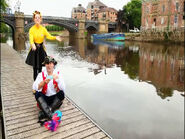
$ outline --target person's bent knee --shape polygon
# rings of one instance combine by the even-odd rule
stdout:
[[[64,92],[61,90],[56,94],[57,96],[61,101],[64,100],[65,96]]]
[[[41,92],[37,91],[35,93],[35,99],[38,100],[38,98],[42,96]]]

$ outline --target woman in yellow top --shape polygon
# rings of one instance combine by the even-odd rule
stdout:
[[[48,32],[46,28],[41,25],[42,19],[42,17],[39,11],[35,11],[33,14],[33,19],[35,23],[35,25],[34,25],[30,28],[29,32],[30,48],[26,61],[27,64],[33,66],[33,74],[34,80],[35,80],[39,72],[41,72],[42,68],[42,64],[46,56],[47,56],[45,48],[43,44],[45,37],[50,40],[56,40],[61,41],[61,38],[58,36],[51,36]]]

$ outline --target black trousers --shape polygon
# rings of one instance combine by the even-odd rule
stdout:
[[[63,91],[61,90],[57,93],[55,94],[57,95],[49,96],[49,97],[42,93],[43,92],[38,92],[38,90],[35,94],[35,97],[36,101],[39,97],[43,97],[46,102],[48,105],[49,106],[51,106],[53,103],[55,99],[56,96],[60,101],[63,101],[65,97],[65,95]]]
[[[42,68],[39,68],[33,67],[33,76],[34,82],[36,80],[38,73],[40,73],[42,70]]]
[[[42,63],[43,63],[45,58],[47,55],[45,50],[44,49],[43,43],[39,44],[35,43],[36,47],[36,49],[34,52],[31,48],[30,50],[27,57],[25,63],[26,61],[26,64],[33,66],[33,76],[34,80],[35,80],[39,72],[41,72],[42,66],[43,66]]]

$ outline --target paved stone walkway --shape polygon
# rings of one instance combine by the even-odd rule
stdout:
[[[91,139],[100,139],[111,138],[107,135],[82,112],[70,101],[66,98],[61,108],[63,114],[62,121],[59,128],[56,132],[51,132],[42,127],[37,123],[38,119],[38,114],[39,110],[36,106],[36,102],[33,94],[32,93],[32,85],[33,81],[32,72],[32,67],[25,64],[24,60],[19,53],[14,50],[6,44],[1,44],[1,83],[2,103],[5,133],[5,137],[8,139],[29,138],[32,139],[40,139],[44,138],[59,139],[65,138],[66,139],[78,139],[82,138]]]

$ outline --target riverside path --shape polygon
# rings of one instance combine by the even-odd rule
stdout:
[[[26,65],[21,55],[16,51],[5,43],[1,43],[1,95],[3,116],[4,130],[4,135],[6,139],[18,139],[22,138],[39,139],[45,138],[58,139],[78,139],[82,138],[89,139],[107,139],[112,137],[107,134],[94,122],[79,108],[68,98],[66,97],[62,106],[60,110],[61,110],[63,114],[62,121],[60,125],[57,130],[58,131],[52,132],[48,131],[45,127],[41,127],[39,123],[37,123],[38,119],[38,114],[39,110],[36,106],[36,102],[33,94],[32,93],[32,85],[33,83],[32,70],[31,66]]]

